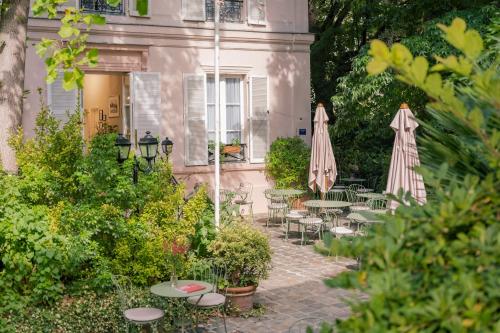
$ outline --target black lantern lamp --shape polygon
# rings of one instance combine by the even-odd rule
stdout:
[[[158,149],[158,139],[152,136],[150,131],[146,131],[146,135],[140,139],[138,143],[141,154],[141,156],[147,160],[149,167],[151,167],[151,161],[153,161],[156,157]]]
[[[167,136],[166,139],[161,142],[162,150],[163,152],[166,156],[168,162],[168,157],[169,157],[173,150],[173,143]]]
[[[128,159],[131,147],[131,144],[129,140],[121,134],[119,134],[115,142],[115,147],[117,147],[117,159],[119,163],[123,163],[124,161]]]

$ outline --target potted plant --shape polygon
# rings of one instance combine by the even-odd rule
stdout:
[[[268,277],[270,269],[271,255],[271,250],[267,236],[261,232],[241,222],[234,222],[221,229],[217,235],[215,240],[210,244],[209,248],[214,258],[219,260],[225,264],[227,271],[228,286],[227,295],[229,301],[238,311],[246,311],[252,309],[253,305],[253,298],[258,284],[260,280]]]
[[[236,138],[231,141],[231,144],[224,145],[223,149],[223,153],[226,154],[239,154],[241,151],[241,143],[239,139]]]

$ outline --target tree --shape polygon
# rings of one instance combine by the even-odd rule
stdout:
[[[14,152],[7,143],[10,134],[21,124],[23,103],[24,87],[25,43],[27,36],[27,25],[30,0],[6,0],[0,6],[0,118],[0,156],[4,169],[8,171],[15,171],[16,169]]]

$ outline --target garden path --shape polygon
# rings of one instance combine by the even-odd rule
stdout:
[[[315,252],[312,245],[301,246],[293,234],[286,243],[283,236],[283,232],[280,226],[265,227],[265,217],[256,217],[256,227],[269,234],[273,252],[272,263],[273,267],[269,278],[261,282],[256,293],[255,301],[263,306],[265,310],[263,315],[249,318],[235,317],[227,318],[228,332],[235,333],[288,333],[290,325],[303,318],[320,318],[332,323],[336,318],[344,318],[348,316],[350,311],[346,301],[347,298],[357,297],[358,293],[342,289],[333,289],[324,285],[323,280],[346,270],[355,265],[355,261],[340,257],[336,263],[333,257],[326,257]],[[215,331],[223,332],[223,328]]]

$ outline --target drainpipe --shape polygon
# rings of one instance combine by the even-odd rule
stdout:
[[[220,21],[220,5],[219,0],[215,0],[214,3],[214,44],[215,45],[214,52],[214,70],[215,92],[215,227],[219,229],[220,219],[220,81],[219,62],[220,40],[220,33],[219,29]]]

